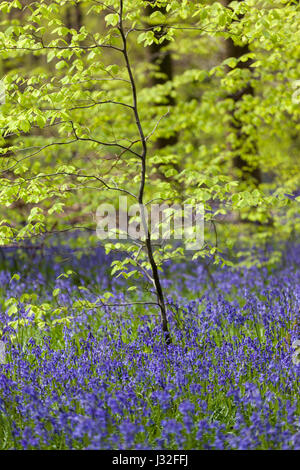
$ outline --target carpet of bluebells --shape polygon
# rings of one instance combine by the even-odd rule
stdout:
[[[88,255],[57,246],[43,251],[2,249],[0,255],[0,318],[1,340],[5,345],[5,357],[0,365],[0,449],[300,449],[299,365],[292,344],[299,339],[300,271],[297,261],[300,257],[300,246],[287,248],[278,268],[254,267],[246,269],[216,268],[209,274],[203,263],[194,261],[166,266],[162,281],[167,295],[168,314],[173,343],[167,347],[162,339],[158,313],[155,306],[138,304],[143,300],[151,298],[151,293],[142,289],[128,293],[128,281],[111,278],[109,272],[111,257],[98,248]],[[26,306],[30,297],[37,304],[49,305],[48,309],[37,319]],[[90,309],[85,301],[93,302],[106,292],[111,292],[110,305]],[[11,310],[6,301],[15,298],[17,308]],[[129,298],[137,300],[132,306],[122,306]],[[71,268],[72,275],[60,276]]]

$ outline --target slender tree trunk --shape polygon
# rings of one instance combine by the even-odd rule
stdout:
[[[126,35],[123,26],[123,0],[120,0],[120,4],[119,23],[118,28],[122,39],[123,45],[122,51],[126,65],[131,86],[133,105],[133,111],[137,128],[142,146],[141,161],[141,174],[138,200],[140,207],[142,223],[146,239],[145,242],[147,255],[151,267],[153,279],[153,284],[156,292],[157,300],[160,309],[162,330],[166,344],[168,345],[172,342],[169,330],[166,311],[164,296],[157,265],[154,258],[150,229],[146,220],[144,206],[144,194],[147,170],[147,144],[139,114],[137,95],[136,85],[128,53]]]

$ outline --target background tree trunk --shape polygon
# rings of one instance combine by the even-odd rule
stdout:
[[[149,61],[151,64],[155,66],[155,73],[151,77],[151,85],[154,86],[166,83],[173,80],[173,59],[170,51],[165,49],[169,45],[169,41],[165,40],[161,44],[153,43],[148,47]],[[179,139],[176,133],[172,136],[167,138],[158,138],[156,142],[156,148],[160,149],[170,145],[175,145]],[[153,7],[149,4],[146,8],[146,14],[149,16],[156,11],[166,14],[166,8],[157,6]],[[168,95],[166,105],[171,106],[175,106],[175,101],[172,96]],[[161,32],[155,32],[155,36],[158,40],[164,32],[160,31]],[[154,3],[153,1],[148,3]]]
[[[69,29],[74,29],[78,32],[79,32],[81,27],[83,24],[83,18],[82,11],[80,3],[76,3],[78,4],[72,6],[68,6],[66,10],[65,19],[66,27]],[[68,42],[71,42],[71,36],[69,33],[68,38],[67,37]]]
[[[167,49],[169,41],[165,40],[161,43],[152,43],[147,49],[148,51],[149,63],[155,67],[154,73],[152,73],[149,85],[152,86],[163,85],[173,80],[174,72],[174,66],[171,51]],[[178,141],[178,133],[174,132],[170,137],[158,137],[155,142],[154,146],[154,150],[162,150],[167,147],[176,145]],[[149,1],[145,11],[148,18],[151,14],[157,11],[161,12],[162,14],[166,14],[166,9],[163,7],[154,6],[150,5],[156,2],[153,1]],[[169,182],[173,179],[168,177],[164,174],[163,165],[157,164],[156,167],[158,177],[165,181]],[[169,93],[166,97],[166,106],[171,107],[175,106],[175,100]],[[158,39],[164,34],[163,30],[155,33],[155,37]],[[174,169],[179,172],[180,170],[179,166],[174,161],[173,165]]]
[[[254,96],[254,90],[251,84],[249,84],[235,93],[227,96],[234,101],[234,106],[231,114],[232,118],[230,124],[233,131],[235,132],[237,140],[237,145],[231,147],[231,149],[234,154],[233,165],[238,171],[241,181],[254,184],[256,186],[261,183],[261,172],[258,164],[248,162],[243,155],[246,147],[251,146],[251,152],[254,156],[258,151],[256,142],[250,139],[248,135],[243,131],[242,126],[243,124],[237,116],[236,112],[240,103],[246,95]],[[225,58],[233,57],[237,59],[250,52],[249,45],[238,45],[230,38],[225,40]],[[239,61],[236,67],[240,69],[250,69],[251,59],[244,62]],[[222,0],[224,6],[228,7],[232,0]]]

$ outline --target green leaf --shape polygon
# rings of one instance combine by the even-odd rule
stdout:
[[[54,298],[58,296],[60,292],[60,290],[61,289],[58,288],[54,289],[52,294]]]
[[[116,13],[117,14],[112,13],[105,16],[105,23],[106,21],[107,25],[116,26],[118,23],[119,19],[119,15]]]

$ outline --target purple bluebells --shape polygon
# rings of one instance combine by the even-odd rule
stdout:
[[[113,293],[113,303],[124,303],[128,300],[124,281],[111,279],[107,271],[111,260],[99,247],[93,255],[77,257],[64,246],[62,260],[68,252],[70,267],[61,263],[59,247],[54,252],[32,253],[31,259],[21,258],[24,268],[19,279],[10,280],[19,256],[10,251],[0,273],[0,327],[6,348],[6,362],[0,365],[0,441],[2,448],[15,449],[300,449],[299,382],[300,365],[294,364],[292,343],[299,338],[300,270],[292,261],[300,249],[294,246],[293,258],[288,250],[280,267],[269,272],[264,268],[235,269],[217,268],[212,274],[216,286],[212,285],[203,266],[194,262],[167,266],[164,281],[167,294],[168,315],[174,343],[165,347],[155,309],[141,306],[103,308],[73,307],[78,298],[92,302],[106,291]],[[41,318],[46,325],[40,330],[28,309],[26,294],[36,294],[32,301],[36,304],[49,303],[50,307]],[[68,324],[50,322],[57,303],[66,307],[73,320]],[[13,296],[16,300],[17,310],[9,315],[5,301]],[[30,321],[16,329],[8,324],[22,318]],[[58,277],[70,268],[76,273],[68,277]],[[61,292],[54,302],[52,292],[59,287]],[[137,294],[137,300],[144,300],[143,294]],[[56,319],[64,315],[56,313]]]

